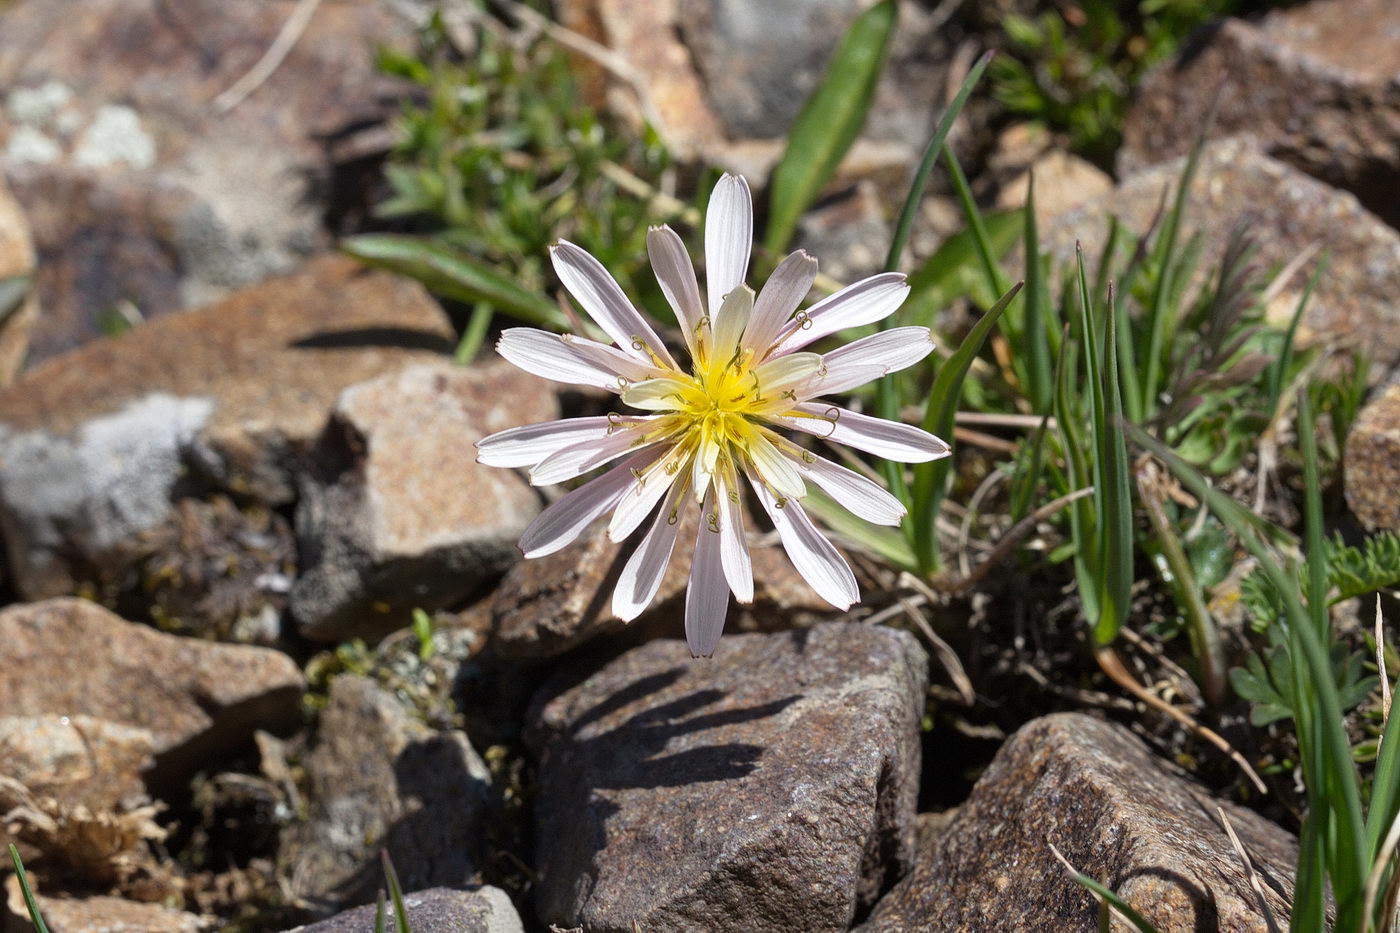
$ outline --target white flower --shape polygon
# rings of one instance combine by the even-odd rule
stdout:
[[[519,544],[526,558],[545,556],[571,544],[591,522],[610,511],[609,537],[620,542],[651,519],[644,537],[623,570],[612,599],[615,615],[630,622],[653,600],[675,547],[681,512],[693,500],[703,509],[691,564],[684,625],[694,655],[711,656],[723,630],[731,590],[740,603],[753,599],[753,578],[743,519],[741,482],[752,487],[796,568],[822,598],[843,610],[860,598],[855,577],[835,547],[817,530],[800,504],[811,481],[856,515],[875,524],[898,525],[906,509],[876,482],[794,444],[774,428],[808,433],[899,462],[922,462],[948,455],[948,445],[920,429],[848,411],[817,398],[820,394],[842,392],[920,362],[933,348],[928,328],[898,326],[821,355],[804,348],[844,329],[881,321],[897,309],[910,291],[903,275],[888,273],[866,278],[799,312],[816,275],[817,261],[801,250],[785,257],[757,296],[744,283],[752,241],[752,202],[745,179],[727,175],[719,180],[708,205],[705,235],[708,302],[703,304],[692,263],[679,236],[667,226],[648,233],[648,253],[659,284],[680,323],[692,365],[684,369],[598,260],[574,244],[561,241],[550,253],[561,282],[613,344],[526,328],[507,329],[497,345],[503,358],[542,378],[610,390],[637,413],[562,420],[506,430],[478,442],[480,463],[502,467],[529,467],[533,485],[561,483],[622,457],[622,462],[549,505],[526,529]]]

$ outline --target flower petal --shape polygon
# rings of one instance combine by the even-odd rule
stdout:
[[[622,398],[626,404],[635,408],[653,411],[664,411],[675,410],[684,405],[682,396],[692,383],[677,376],[663,376],[628,385],[623,391]]]
[[[661,498],[671,492],[681,469],[685,468],[692,453],[693,445],[676,444],[640,476],[636,485],[625,493],[615,509],[609,524],[609,538],[615,542],[621,542],[633,532],[647,517]]]
[[[624,566],[613,594],[612,611],[621,621],[630,622],[641,614],[654,599],[663,579],[673,551],[680,523],[678,510],[681,503],[681,489],[673,484],[664,506],[658,511],[650,529]]]
[[[763,430],[755,430],[747,439],[747,450],[753,467],[768,487],[785,498],[799,498],[806,494],[806,488],[796,464],[765,436]]]
[[[927,327],[905,326],[890,329],[852,342],[826,354],[823,358],[826,374],[819,384],[812,386],[812,395],[843,392],[885,375],[905,369],[924,359],[934,348],[931,332]],[[877,375],[869,375],[873,369]]]
[[[814,379],[824,365],[820,354],[800,352],[785,355],[765,362],[752,370],[761,396],[771,405],[781,409],[788,408],[796,397],[796,389]],[[791,390],[793,394],[783,398]]]
[[[701,520],[694,551],[685,605],[685,628],[687,641],[693,657],[708,657],[713,655],[721,636],[727,614],[730,591],[722,566],[720,534],[710,529],[708,522]],[[712,492],[704,506],[706,512],[712,511]]]
[[[791,316],[798,308],[812,287],[818,268],[817,260],[801,249],[786,257],[773,272],[758,294],[743,342],[745,346],[756,351],[756,355],[759,359],[767,351]]]
[[[892,314],[904,301],[910,290],[902,273],[881,273],[850,285],[818,302],[783,328],[774,351],[775,355],[791,352],[840,330],[877,322]]]
[[[575,478],[648,443],[648,435],[639,424],[632,424],[611,433],[585,440],[562,448],[539,462],[529,473],[531,485],[538,486],[560,483]]]
[[[713,345],[709,350],[708,358],[711,370],[727,365],[738,348],[753,309],[754,292],[742,283],[728,293],[715,317],[711,330],[713,335]]]
[[[852,572],[844,559],[835,548],[815,527],[798,502],[789,499],[781,507],[761,483],[755,483],[754,487],[765,509],[771,518],[787,553],[794,566],[818,595],[837,608],[845,610],[859,599],[859,588]]]
[[[805,466],[806,475],[838,503],[857,517],[874,524],[892,526],[899,525],[907,511],[902,503],[879,484],[862,475],[824,458],[816,457]]]
[[[753,601],[754,587],[751,561],[747,545],[737,478],[734,468],[730,466],[716,473],[716,493],[715,500],[718,506],[718,529],[721,540],[721,563],[730,588],[739,603],[749,603]]]
[[[695,337],[704,313],[693,263],[680,237],[668,226],[650,227],[647,237],[647,248],[652,267],[663,294],[675,313],[692,356],[695,352]]]
[[[666,374],[672,371],[660,368],[649,362],[643,363],[613,346],[570,334],[563,334],[561,339],[577,357],[615,374],[628,382],[636,382]]]
[[[822,437],[831,442],[843,444],[892,460],[903,462],[925,462],[947,456],[950,452],[948,445],[933,435],[913,426],[860,414],[837,406],[809,402],[798,405],[783,415],[767,416],[770,420],[794,429]]]
[[[641,416],[615,416],[572,418],[523,426],[502,431],[477,441],[478,462],[493,467],[521,467],[532,466],[559,450],[583,441],[603,436],[620,424],[635,423],[646,419]]]
[[[600,262],[585,250],[570,242],[562,240],[550,249],[554,267],[562,283],[590,316],[618,345],[623,352],[649,365],[657,361],[674,370],[677,365],[651,326],[633,306],[616,281]]]
[[[636,481],[633,471],[643,469],[654,461],[660,451],[652,449],[638,453],[602,475],[569,492],[544,510],[526,527],[518,544],[526,558],[535,558],[554,553],[571,544],[590,523],[614,507],[625,493]]]
[[[618,375],[594,362],[581,358],[559,335],[532,328],[510,328],[502,332],[497,344],[497,353],[519,368],[539,377],[567,384],[589,386],[620,392]]]
[[[708,306],[711,316],[717,315],[724,297],[745,281],[752,243],[752,198],[744,177],[726,174],[718,181],[709,200],[704,231]]]

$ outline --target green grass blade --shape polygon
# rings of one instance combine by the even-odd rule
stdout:
[[[912,547],[908,539],[893,528],[873,525],[853,515],[834,500],[816,487],[809,487],[808,494],[802,501],[803,507],[834,532],[889,562],[900,569],[916,571],[917,565]]]
[[[384,891],[382,889],[377,892],[376,909],[374,924],[374,933],[386,933],[386,903]]]
[[[991,50],[980,57],[963,82],[954,98],[942,115],[926,147],[899,216],[885,265],[885,271],[897,271],[930,175],[953,124],[995,53]]]
[[[1317,820],[1307,819],[1301,828],[1295,874],[1294,897],[1290,913],[1290,933],[1326,933],[1326,854]]]
[[[933,326],[937,315],[955,300],[970,296],[985,307],[991,305],[1001,293],[992,293],[986,286],[984,276],[978,265],[977,253],[978,247],[972,230],[966,229],[948,237],[909,277],[910,294],[900,311],[902,323]],[[1000,259],[1012,249],[1020,235],[1023,225],[1019,212],[994,212],[982,215],[993,255]]]
[[[398,876],[390,859],[387,850],[381,850],[381,859],[395,913],[395,933],[412,933],[409,923],[403,893]]]
[[[1117,317],[1113,292],[1110,287],[1103,350],[1104,431],[1098,438],[1097,449],[1104,466],[1102,480],[1102,523],[1100,530],[1104,543],[1103,609],[1095,634],[1098,644],[1109,644],[1116,638],[1130,611],[1134,556],[1133,525],[1134,509],[1125,438],[1117,426],[1122,421],[1122,406],[1117,357]]]
[[[492,318],[492,306],[485,302],[479,302],[474,306],[466,327],[454,353],[454,361],[460,365],[467,365],[474,359],[482,344],[489,329]]]
[[[940,368],[929,394],[922,426],[952,445],[953,441],[953,424],[964,381],[973,361],[1000,317],[1019,292],[1023,283],[1017,283],[979,320],[958,349]],[[914,469],[911,516],[914,529],[914,551],[920,568],[927,572],[937,568],[937,556],[934,523],[951,467],[951,456],[927,463],[917,464]]]
[[[0,323],[5,320],[22,306],[31,289],[31,281],[29,275],[18,275],[0,279]]]
[[[442,296],[472,304],[484,302],[523,321],[555,330],[567,330],[569,322],[560,309],[542,295],[524,289],[462,252],[430,239],[396,234],[366,234],[345,239],[341,245],[343,251],[369,265],[387,269],[416,279],[431,291]]]
[[[1297,429],[1304,463],[1306,565],[1308,572],[1308,609],[1315,628],[1324,643],[1330,641],[1330,628],[1328,612],[1328,557],[1324,537],[1320,478],[1315,433],[1310,401],[1306,389],[1298,393]]]
[[[1024,241],[1026,294],[1025,303],[1024,338],[1028,393],[1035,413],[1048,413],[1053,401],[1053,376],[1050,368],[1049,319],[1049,299],[1048,288],[1044,280],[1035,207],[1035,181],[1033,171],[1029,179],[1024,224]]]
[[[1293,357],[1296,334],[1316,285],[1324,273],[1329,261],[1329,254],[1324,251],[1306,285],[1300,297],[1283,338],[1278,354],[1270,367],[1267,380],[1269,403],[1267,411],[1271,414],[1276,413],[1282,396],[1283,384]]]
[[[40,913],[18,850],[14,844],[9,844],[9,850],[11,858],[19,883],[25,904],[36,933],[48,933],[48,929]]]
[[[955,154],[945,141],[942,148],[942,153],[954,190],[972,234],[977,256],[987,285],[993,294],[1002,295],[1010,289],[1011,285],[1000,266],[985,221],[973,197],[969,183]]]
[[[1109,888],[1093,878],[1076,871],[1072,876],[1074,881],[1100,898],[1135,928],[1140,933],[1158,933],[1157,928]]]
[[[775,256],[784,252],[804,211],[813,203],[860,132],[870,106],[896,20],[896,0],[882,0],[856,18],[845,35],[822,80],[803,107],[793,125],[783,157],[772,175],[770,208],[764,246]]]

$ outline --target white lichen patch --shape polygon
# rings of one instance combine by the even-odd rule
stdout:
[[[36,126],[46,125],[58,115],[73,98],[72,90],[60,81],[51,80],[39,86],[31,88],[17,88],[8,95],[6,107],[10,117],[15,123]]]
[[[123,164],[136,170],[153,166],[156,156],[155,142],[142,126],[139,115],[131,108],[119,105],[105,105],[99,108],[92,122],[78,139],[74,157],[78,165],[90,168],[100,168]]]
[[[46,164],[59,160],[63,153],[61,146],[39,129],[28,125],[17,125],[10,133],[4,150],[8,160],[18,163],[24,162]]]

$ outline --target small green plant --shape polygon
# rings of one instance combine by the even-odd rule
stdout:
[[[9,844],[9,851],[14,869],[18,879],[26,909],[36,933],[48,933],[48,929],[39,911],[36,899],[30,885],[28,875],[23,865],[18,849],[14,844]]]
[[[396,872],[387,851],[381,851],[381,859],[394,915],[394,933],[411,933],[402,889]],[[386,905],[384,891],[378,892],[374,929],[375,933],[387,933]]]

